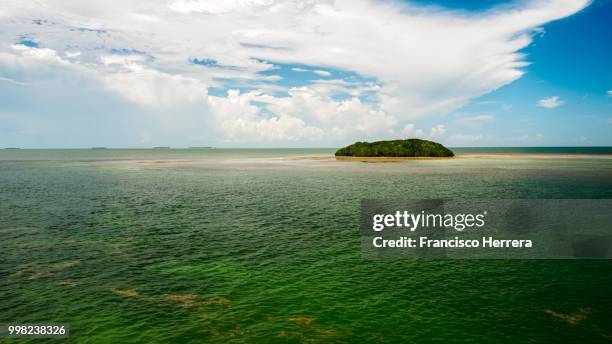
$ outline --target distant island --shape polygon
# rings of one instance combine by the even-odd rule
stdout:
[[[358,142],[340,149],[336,151],[335,156],[370,157],[453,157],[454,153],[452,151],[440,144],[432,141],[417,139],[407,139],[403,140],[399,140],[379,141],[370,143],[368,142]]]

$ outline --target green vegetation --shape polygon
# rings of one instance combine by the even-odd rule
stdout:
[[[340,149],[336,151],[335,156],[341,156],[368,157],[453,157],[454,153],[449,149],[438,143],[426,140],[416,139],[401,140],[379,141],[370,143],[368,142],[358,142]]]

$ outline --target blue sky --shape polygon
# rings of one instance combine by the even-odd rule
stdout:
[[[612,145],[612,0],[453,1],[329,0],[307,1],[246,0],[226,1],[189,0],[114,2],[92,0],[87,6],[59,0],[40,2],[10,1],[0,12],[0,146],[39,147],[139,147],[162,146],[275,147],[337,147],[359,140],[417,137],[435,140],[453,146],[575,146]]]
[[[612,1],[595,1],[591,6],[572,16],[543,26],[544,32],[542,36],[536,38],[533,44],[523,50],[531,64],[525,68],[526,73],[522,78],[495,91],[478,98],[469,105],[456,112],[489,112],[495,115],[497,124],[516,135],[520,139],[516,141],[516,145],[523,145],[522,140],[529,144],[564,145],[612,145],[612,128],[609,121],[612,116],[612,95],[607,93],[612,82],[612,69],[610,65],[612,58]],[[551,109],[534,106],[540,98],[558,96],[562,105]],[[538,134],[542,135],[541,139],[536,138]]]

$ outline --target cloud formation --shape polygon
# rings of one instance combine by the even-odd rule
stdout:
[[[548,109],[553,109],[563,105],[564,102],[557,96],[550,96],[552,97],[544,98],[540,99],[537,104],[540,108],[541,107]]]
[[[96,0],[85,2],[43,0],[36,2],[9,0],[0,9],[0,83],[5,87],[23,87],[44,81],[49,88],[60,89],[66,78],[100,88],[99,103],[107,102],[104,95],[125,100],[122,111],[138,113],[153,133],[142,134],[143,127],[133,130],[147,137],[163,132],[168,125],[174,127],[177,137],[212,138],[225,142],[290,143],[330,145],[366,138],[386,138],[403,133],[424,134],[404,123],[420,118],[448,113],[461,107],[473,99],[514,81],[523,75],[527,58],[519,51],[532,43],[532,35],[540,25],[574,14],[587,6],[590,0],[537,0],[521,2],[477,13],[467,13],[420,7],[409,2],[364,0],[146,0],[115,2]],[[296,65],[290,71],[319,76],[297,85],[288,83],[279,65]],[[540,100],[539,105],[551,109],[561,104],[557,96]],[[436,125],[427,135],[441,137],[447,133],[444,125]],[[58,103],[70,104],[70,99],[79,95],[60,93]]]
[[[456,120],[455,122],[463,126],[474,128],[479,128],[482,124],[493,121],[496,118],[492,115],[486,114],[482,114],[480,115],[473,115],[462,117]]]

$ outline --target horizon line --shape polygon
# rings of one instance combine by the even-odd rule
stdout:
[[[237,149],[244,149],[248,150],[261,149],[337,149],[343,147],[272,147],[268,146],[256,147],[244,147],[238,146],[234,147],[228,146],[223,147],[211,146],[191,146],[183,147],[161,146],[139,147],[122,147],[100,146],[78,147],[31,147],[8,146],[4,147],[0,147],[0,150],[82,150],[114,150],[128,149],[157,150],[177,150],[181,149],[188,150],[194,150]],[[447,146],[450,148],[612,148],[612,145],[575,146],[569,145],[558,146]]]

